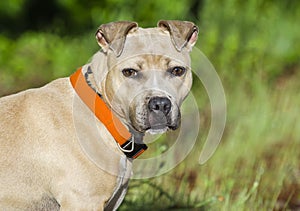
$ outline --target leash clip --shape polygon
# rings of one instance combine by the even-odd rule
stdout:
[[[133,135],[131,139],[121,146],[118,142],[118,146],[122,152],[123,151],[126,155],[126,153],[130,153],[134,151],[134,137]],[[126,149],[131,143],[131,146],[132,144],[131,149]]]
[[[131,158],[135,159],[140,155],[147,149],[147,145],[142,143],[137,143],[136,144],[135,139],[133,134],[132,137],[127,141],[123,144],[121,146],[118,142],[118,146],[123,153],[129,158]]]

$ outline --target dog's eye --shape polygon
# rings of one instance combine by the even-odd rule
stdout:
[[[180,77],[181,76],[186,72],[186,69],[183,67],[177,66],[172,68],[168,71],[172,74],[172,75]]]
[[[122,72],[125,77],[132,77],[137,75],[137,70],[130,68],[125,68],[127,69],[123,69]]]

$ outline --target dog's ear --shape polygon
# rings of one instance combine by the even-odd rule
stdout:
[[[105,52],[110,48],[117,55],[115,56],[119,56],[122,52],[124,45],[126,37],[126,36],[131,29],[134,28],[138,27],[138,25],[136,22],[124,21],[120,21],[116,22],[112,22],[107,24],[100,25],[95,35],[98,43],[102,48]]]
[[[198,36],[198,28],[194,23],[186,21],[168,20],[160,20],[158,23],[158,27],[161,27],[169,31],[171,38],[172,41],[177,50],[180,51],[185,47],[188,47],[189,52],[191,49],[195,44],[197,40]]]

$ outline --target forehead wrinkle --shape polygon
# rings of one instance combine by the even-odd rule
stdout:
[[[142,70],[144,66],[144,62],[142,61],[138,61],[136,64],[140,71],[141,70]]]
[[[148,54],[150,55],[142,55],[141,57],[142,61],[141,59],[138,63],[138,65],[141,65],[142,69],[142,70],[149,69],[159,70],[163,70],[167,69],[168,66],[171,61],[171,59],[162,55],[154,55]]]
[[[166,53],[167,51],[172,52],[174,52],[175,48],[173,45],[169,34],[165,32],[162,32],[161,29],[157,28],[148,28],[144,29],[139,27],[137,31],[136,29],[133,33],[127,35],[123,53],[127,54],[131,54],[133,49],[134,49],[136,53],[137,51],[141,53]],[[131,49],[130,51],[126,52],[126,49]]]

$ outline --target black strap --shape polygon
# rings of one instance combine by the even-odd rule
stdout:
[[[121,147],[124,151],[123,151],[125,155],[129,158],[134,158],[138,157],[139,153],[140,154],[148,148],[146,144],[139,144],[131,140],[128,140],[128,141],[124,143]],[[133,147],[132,145],[133,143]]]

